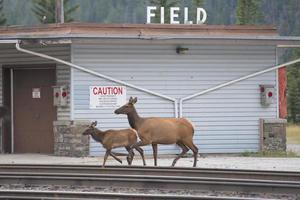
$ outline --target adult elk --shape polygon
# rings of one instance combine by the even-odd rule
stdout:
[[[174,166],[179,159],[191,149],[193,152],[194,158],[194,162],[193,166],[196,167],[197,163],[198,148],[193,143],[194,128],[190,121],[184,118],[163,118],[155,117],[143,118],[139,116],[136,110],[134,105],[137,101],[137,98],[130,97],[129,102],[114,111],[117,114],[126,114],[131,127],[136,130],[141,141],[132,146],[133,148],[145,145],[152,144],[153,149],[154,165],[157,166],[157,144],[177,144],[183,151],[173,160],[172,166]]]
[[[125,147],[129,154],[127,157],[127,161],[130,166],[134,156],[134,152],[129,150],[131,150],[131,146],[135,144],[137,141],[137,135],[136,130],[130,128],[128,129],[116,130],[112,130],[102,131],[96,128],[97,124],[97,121],[91,123],[88,127],[82,134],[85,135],[91,135],[94,140],[100,142],[106,150],[106,152],[104,158],[103,165],[102,165],[104,168],[108,155],[110,155],[119,162],[122,163],[122,161],[118,158],[116,156],[111,150],[118,147]],[[135,148],[140,154],[143,160],[143,164],[146,165],[145,162],[143,151],[144,150],[139,147],[135,147]]]

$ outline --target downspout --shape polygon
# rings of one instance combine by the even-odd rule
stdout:
[[[277,93],[276,100],[277,104],[276,106],[276,110],[277,114],[276,112],[276,117],[279,118],[279,73],[277,69],[276,72],[276,89]],[[279,62],[278,52],[278,48],[276,46],[275,53],[275,60],[277,66]]]
[[[33,55],[57,62],[71,67],[79,70],[102,78],[116,83],[124,85],[137,90],[145,92],[149,94],[157,96],[168,100],[174,102],[175,116],[177,119],[178,115],[178,103],[176,99],[174,98],[169,97],[165,95],[157,93],[141,87],[136,86],[132,84],[116,79],[113,78],[91,70],[80,66],[63,60],[47,55],[35,52],[25,49],[21,48],[19,42],[17,42],[16,45],[16,49],[21,52]]]
[[[300,62],[300,58],[289,62],[288,62],[266,69],[247,75],[237,79],[235,79],[213,87],[205,90],[204,91],[193,94],[180,99],[179,104],[179,117],[182,117],[182,107],[183,101],[211,92],[235,83],[251,78],[268,72],[279,69],[279,68],[286,67],[293,64]]]

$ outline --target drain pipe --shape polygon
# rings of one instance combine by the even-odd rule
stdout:
[[[179,117],[182,117],[182,107],[183,101],[185,101],[189,99],[191,99],[198,96],[203,95],[210,92],[214,91],[227,86],[253,77],[269,72],[280,68],[284,67],[300,62],[300,59],[298,59],[278,65],[275,66],[267,69],[250,74],[237,79],[231,80],[233,81],[226,82],[222,84],[216,86],[205,90],[201,92],[196,93],[180,99],[179,104]]]
[[[19,42],[18,40],[0,40],[0,44],[15,44]]]
[[[21,41],[17,42],[15,46],[18,51],[29,54],[33,55],[57,62],[71,67],[79,70],[102,78],[116,83],[124,85],[137,90],[145,92],[152,95],[157,96],[170,101],[174,102],[175,116],[177,119],[178,115],[178,103],[176,99],[174,98],[169,97],[165,95],[154,92],[144,88],[139,87],[129,83],[113,78],[91,70],[80,66],[63,60],[47,55],[21,48],[20,46],[20,42]]]

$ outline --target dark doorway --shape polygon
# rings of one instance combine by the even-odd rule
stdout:
[[[3,106],[6,107],[9,112],[9,116],[4,118],[3,117],[2,126],[2,148],[4,153],[11,153],[11,117],[10,113],[11,109],[11,76],[10,69],[8,68],[3,68]]]
[[[12,72],[13,76],[13,126],[13,134],[11,137],[11,141],[13,138],[13,145],[14,153],[43,153],[52,154],[54,150],[53,122],[56,118],[56,110],[53,104],[53,97],[52,86],[55,85],[55,67],[44,67],[42,68],[14,67]]]

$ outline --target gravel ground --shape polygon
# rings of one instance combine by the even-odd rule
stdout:
[[[251,157],[225,156],[213,156],[211,155],[206,157],[199,157],[198,160],[197,167],[208,168],[215,168],[238,169],[248,169],[267,170],[300,171],[300,158],[273,158]],[[71,157],[62,157],[45,155],[35,154],[0,154],[0,164],[66,164],[77,164],[98,165],[102,164],[103,157],[83,157],[79,158]],[[172,162],[176,155],[172,156],[159,156],[158,161],[158,166],[170,166]],[[187,158],[183,158],[178,161],[176,165],[178,167],[192,167],[193,163],[193,158],[189,157]],[[133,165],[143,165],[139,155],[138,154],[133,161]],[[111,158],[110,157],[107,161],[106,165],[121,165],[116,161]],[[148,166],[153,166],[153,159],[150,157],[146,158],[146,162]],[[120,157],[123,161],[123,165],[127,165],[125,157]]]
[[[182,196],[205,196],[216,197],[220,196],[224,197],[236,197],[237,199],[240,197],[266,199],[271,200],[269,199],[300,200],[300,195],[288,194],[273,194],[259,193],[255,193],[231,192],[228,191],[224,192],[217,191],[181,190],[173,190],[151,189],[128,188],[122,187],[123,188],[113,187],[94,187],[72,186],[55,186],[51,185],[35,186],[31,185],[11,184],[10,185],[6,184],[0,184],[0,193],[2,189],[3,190],[32,190],[45,191],[49,191],[82,192],[91,192],[114,193],[123,193],[146,194],[160,194]]]

